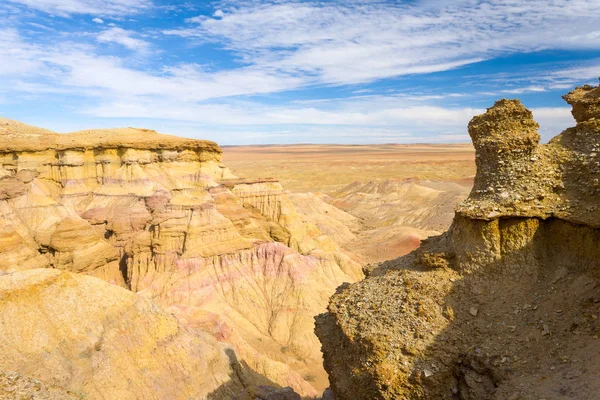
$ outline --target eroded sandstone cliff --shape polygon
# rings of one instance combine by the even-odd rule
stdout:
[[[600,389],[599,315],[600,205],[598,198],[600,171],[600,88],[585,85],[563,97],[572,107],[577,124],[544,145],[539,144],[538,126],[531,114],[518,100],[502,100],[469,123],[469,132],[476,148],[477,174],[474,187],[468,199],[458,206],[452,226],[445,234],[423,241],[421,248],[407,256],[372,268],[364,281],[340,287],[332,299],[327,313],[318,317],[316,331],[321,341],[327,370],[337,399],[459,399],[463,400],[563,398],[596,399]]]
[[[45,267],[91,275],[133,291],[176,314],[186,325],[210,333],[219,340],[230,344],[246,366],[264,378],[247,383],[291,386],[302,395],[317,395],[328,384],[322,368],[318,341],[313,332],[313,316],[324,310],[329,297],[341,282],[358,280],[362,275],[359,266],[340,250],[332,240],[298,214],[279,183],[272,180],[247,181],[233,176],[221,162],[221,150],[215,143],[174,137],[134,128],[87,131],[59,134],[7,120],[0,120],[0,270],[11,272]]]

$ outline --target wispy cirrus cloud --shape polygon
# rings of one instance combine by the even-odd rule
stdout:
[[[287,71],[293,71],[317,78],[321,83],[336,84],[350,84],[403,75],[429,73],[447,70],[505,54],[553,49],[600,49],[600,29],[597,24],[600,13],[600,3],[593,0],[557,0],[550,3],[545,0],[501,0],[490,2],[465,0],[456,2],[438,1],[433,8],[431,2],[404,4],[386,2],[358,1],[350,3],[312,2],[223,2],[215,17],[200,16],[188,19],[188,27],[164,30],[164,34],[216,42],[235,52],[241,61],[251,64],[267,65]]]
[[[596,31],[596,18],[600,17],[600,2],[584,0],[557,0],[544,7],[545,1],[533,0],[524,3],[514,0],[498,0],[493,4],[464,0],[459,2],[434,2],[441,8],[431,8],[431,1],[423,5],[405,6],[384,2],[323,3],[317,2],[222,2],[212,16],[190,18],[191,27],[164,31],[169,35],[199,38],[217,43],[237,55],[238,67],[209,71],[194,63],[170,63],[155,71],[132,68],[120,57],[95,55],[97,49],[89,48],[82,53],[70,42],[53,46],[40,46],[18,37],[16,30],[5,30],[5,70],[21,64],[26,72],[36,65],[42,76],[45,70],[60,69],[53,84],[101,89],[111,96],[124,96],[130,99],[150,95],[172,97],[181,101],[202,101],[213,98],[271,93],[320,85],[341,85],[372,81],[407,74],[424,74],[451,69],[503,53],[567,46],[600,48],[600,36],[589,34],[582,39],[582,31]],[[66,8],[80,12],[97,8],[119,11],[121,6],[133,10],[150,5],[147,0],[17,0],[43,9]],[[151,43],[130,30],[115,27],[100,32],[96,38],[99,43],[116,43],[132,50],[147,49]],[[552,72],[559,85],[562,78],[579,73],[591,74],[595,66],[583,68]],[[544,86],[536,84],[507,89],[502,93],[519,94],[546,90]],[[440,95],[433,93],[428,98],[433,99]]]
[[[585,60],[575,60],[561,61],[539,65],[533,65],[513,71],[507,72],[499,72],[470,76],[469,79],[476,81],[487,82],[499,86],[508,86],[511,88],[493,92],[493,94],[500,93],[518,94],[535,93],[541,93],[553,90],[562,90],[572,88],[576,84],[586,83],[595,84],[600,76],[600,58],[592,58]]]
[[[532,92],[536,93],[537,92],[543,92],[547,90],[542,86],[526,86],[528,87],[523,87],[512,89],[502,90],[501,93],[512,94],[520,94]]]
[[[27,42],[14,28],[0,30],[0,76],[34,80],[39,83],[45,83],[58,88],[69,88],[81,94],[88,94],[104,99],[124,98],[134,102],[140,97],[156,96],[157,100],[167,98],[184,103],[234,96],[276,92],[295,88],[302,84],[301,79],[291,76],[284,76],[268,69],[250,67],[212,72],[207,72],[200,65],[186,63],[162,67],[160,70],[151,71],[137,69],[130,66],[125,58],[97,54],[96,50],[93,46],[67,42],[54,45],[38,45]],[[113,42],[135,49],[146,46],[145,42],[131,37],[132,33],[115,27],[103,32],[97,37],[99,41]]]
[[[169,20],[168,27],[159,29],[125,17],[132,14],[143,21],[145,9],[175,14],[189,10],[166,11],[147,0],[12,0],[7,13],[26,22],[10,24],[0,30],[0,94],[5,99],[20,99],[24,103],[34,97],[48,100],[46,104],[65,104],[71,122],[75,118],[134,126],[134,121],[147,121],[146,126],[234,143],[246,140],[245,132],[277,132],[259,137],[290,142],[326,131],[328,142],[337,135],[343,141],[400,141],[468,140],[465,129],[469,119],[491,105],[496,97],[537,97],[599,75],[600,60],[563,60],[525,69],[498,68],[481,72],[473,65],[485,60],[488,66],[497,58],[548,50],[600,50],[599,1],[585,0],[524,1],[426,0],[409,3],[357,0],[351,2],[315,1],[223,1],[203,10],[205,15],[190,14]],[[573,123],[568,108],[533,106],[546,138]],[[27,29],[42,22],[49,24],[48,37]],[[213,64],[202,57],[204,53],[219,59]],[[99,24],[99,16],[119,23]],[[29,11],[27,19],[14,10]],[[231,137],[224,140],[222,132],[231,132]],[[469,67],[472,75],[460,74]],[[76,19],[77,14],[91,15]]]
[[[563,81],[568,83],[576,81],[587,80],[594,80],[600,77],[600,58],[590,63],[586,63],[583,65],[553,71],[550,75],[551,79]]]
[[[66,16],[74,14],[92,14],[112,16],[119,16],[135,14],[144,10],[149,9],[152,5],[152,0],[7,0],[14,4],[20,4],[36,10],[42,11],[51,14]]]
[[[139,51],[147,49],[149,47],[150,43],[144,40],[133,37],[137,32],[127,30],[117,27],[113,27],[103,31],[97,35],[96,40],[102,43],[114,43],[119,44],[131,50]]]

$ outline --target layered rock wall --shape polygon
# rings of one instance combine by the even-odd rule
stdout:
[[[78,132],[62,135],[7,120],[0,122],[0,269],[8,272],[44,267],[59,269],[95,276],[138,293],[167,308],[191,326],[210,332],[219,340],[230,343],[248,366],[274,384],[292,387],[305,396],[322,392],[302,377],[317,374],[325,382],[317,340],[313,333],[313,316],[324,310],[328,298],[341,282],[358,280],[362,275],[360,268],[314,225],[307,223],[295,209],[280,184],[272,180],[250,181],[238,179],[221,163],[221,149],[213,142],[184,139],[133,128]]]

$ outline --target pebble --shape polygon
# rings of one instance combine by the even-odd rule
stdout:
[[[492,218],[496,217],[500,215],[500,213],[496,211],[494,211],[490,212],[487,216],[487,218]]]
[[[548,325],[544,324],[543,326],[543,330],[542,335],[545,336],[550,334],[550,330]]]

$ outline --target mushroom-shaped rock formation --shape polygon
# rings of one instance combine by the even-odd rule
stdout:
[[[493,193],[509,188],[525,176],[529,175],[536,161],[540,137],[537,131],[540,126],[533,120],[533,114],[521,104],[520,100],[508,100],[504,99],[497,102],[483,114],[473,118],[469,124],[469,132],[476,151],[477,176],[474,185],[476,190]]]
[[[577,125],[566,130],[547,144],[539,145],[538,127],[531,114],[518,100],[502,100],[469,123],[469,131],[477,152],[477,174],[474,187],[468,199],[458,206],[452,226],[442,235],[425,240],[415,252],[371,269],[366,280],[340,287],[330,301],[328,312],[317,317],[316,332],[321,341],[325,367],[336,399],[399,399],[496,400],[512,398],[572,398],[594,400],[600,392],[600,346],[596,339],[600,331],[598,289],[600,285],[600,199],[598,195],[600,174],[600,123],[595,116],[598,112],[598,87],[582,86],[565,97],[573,106]]]

